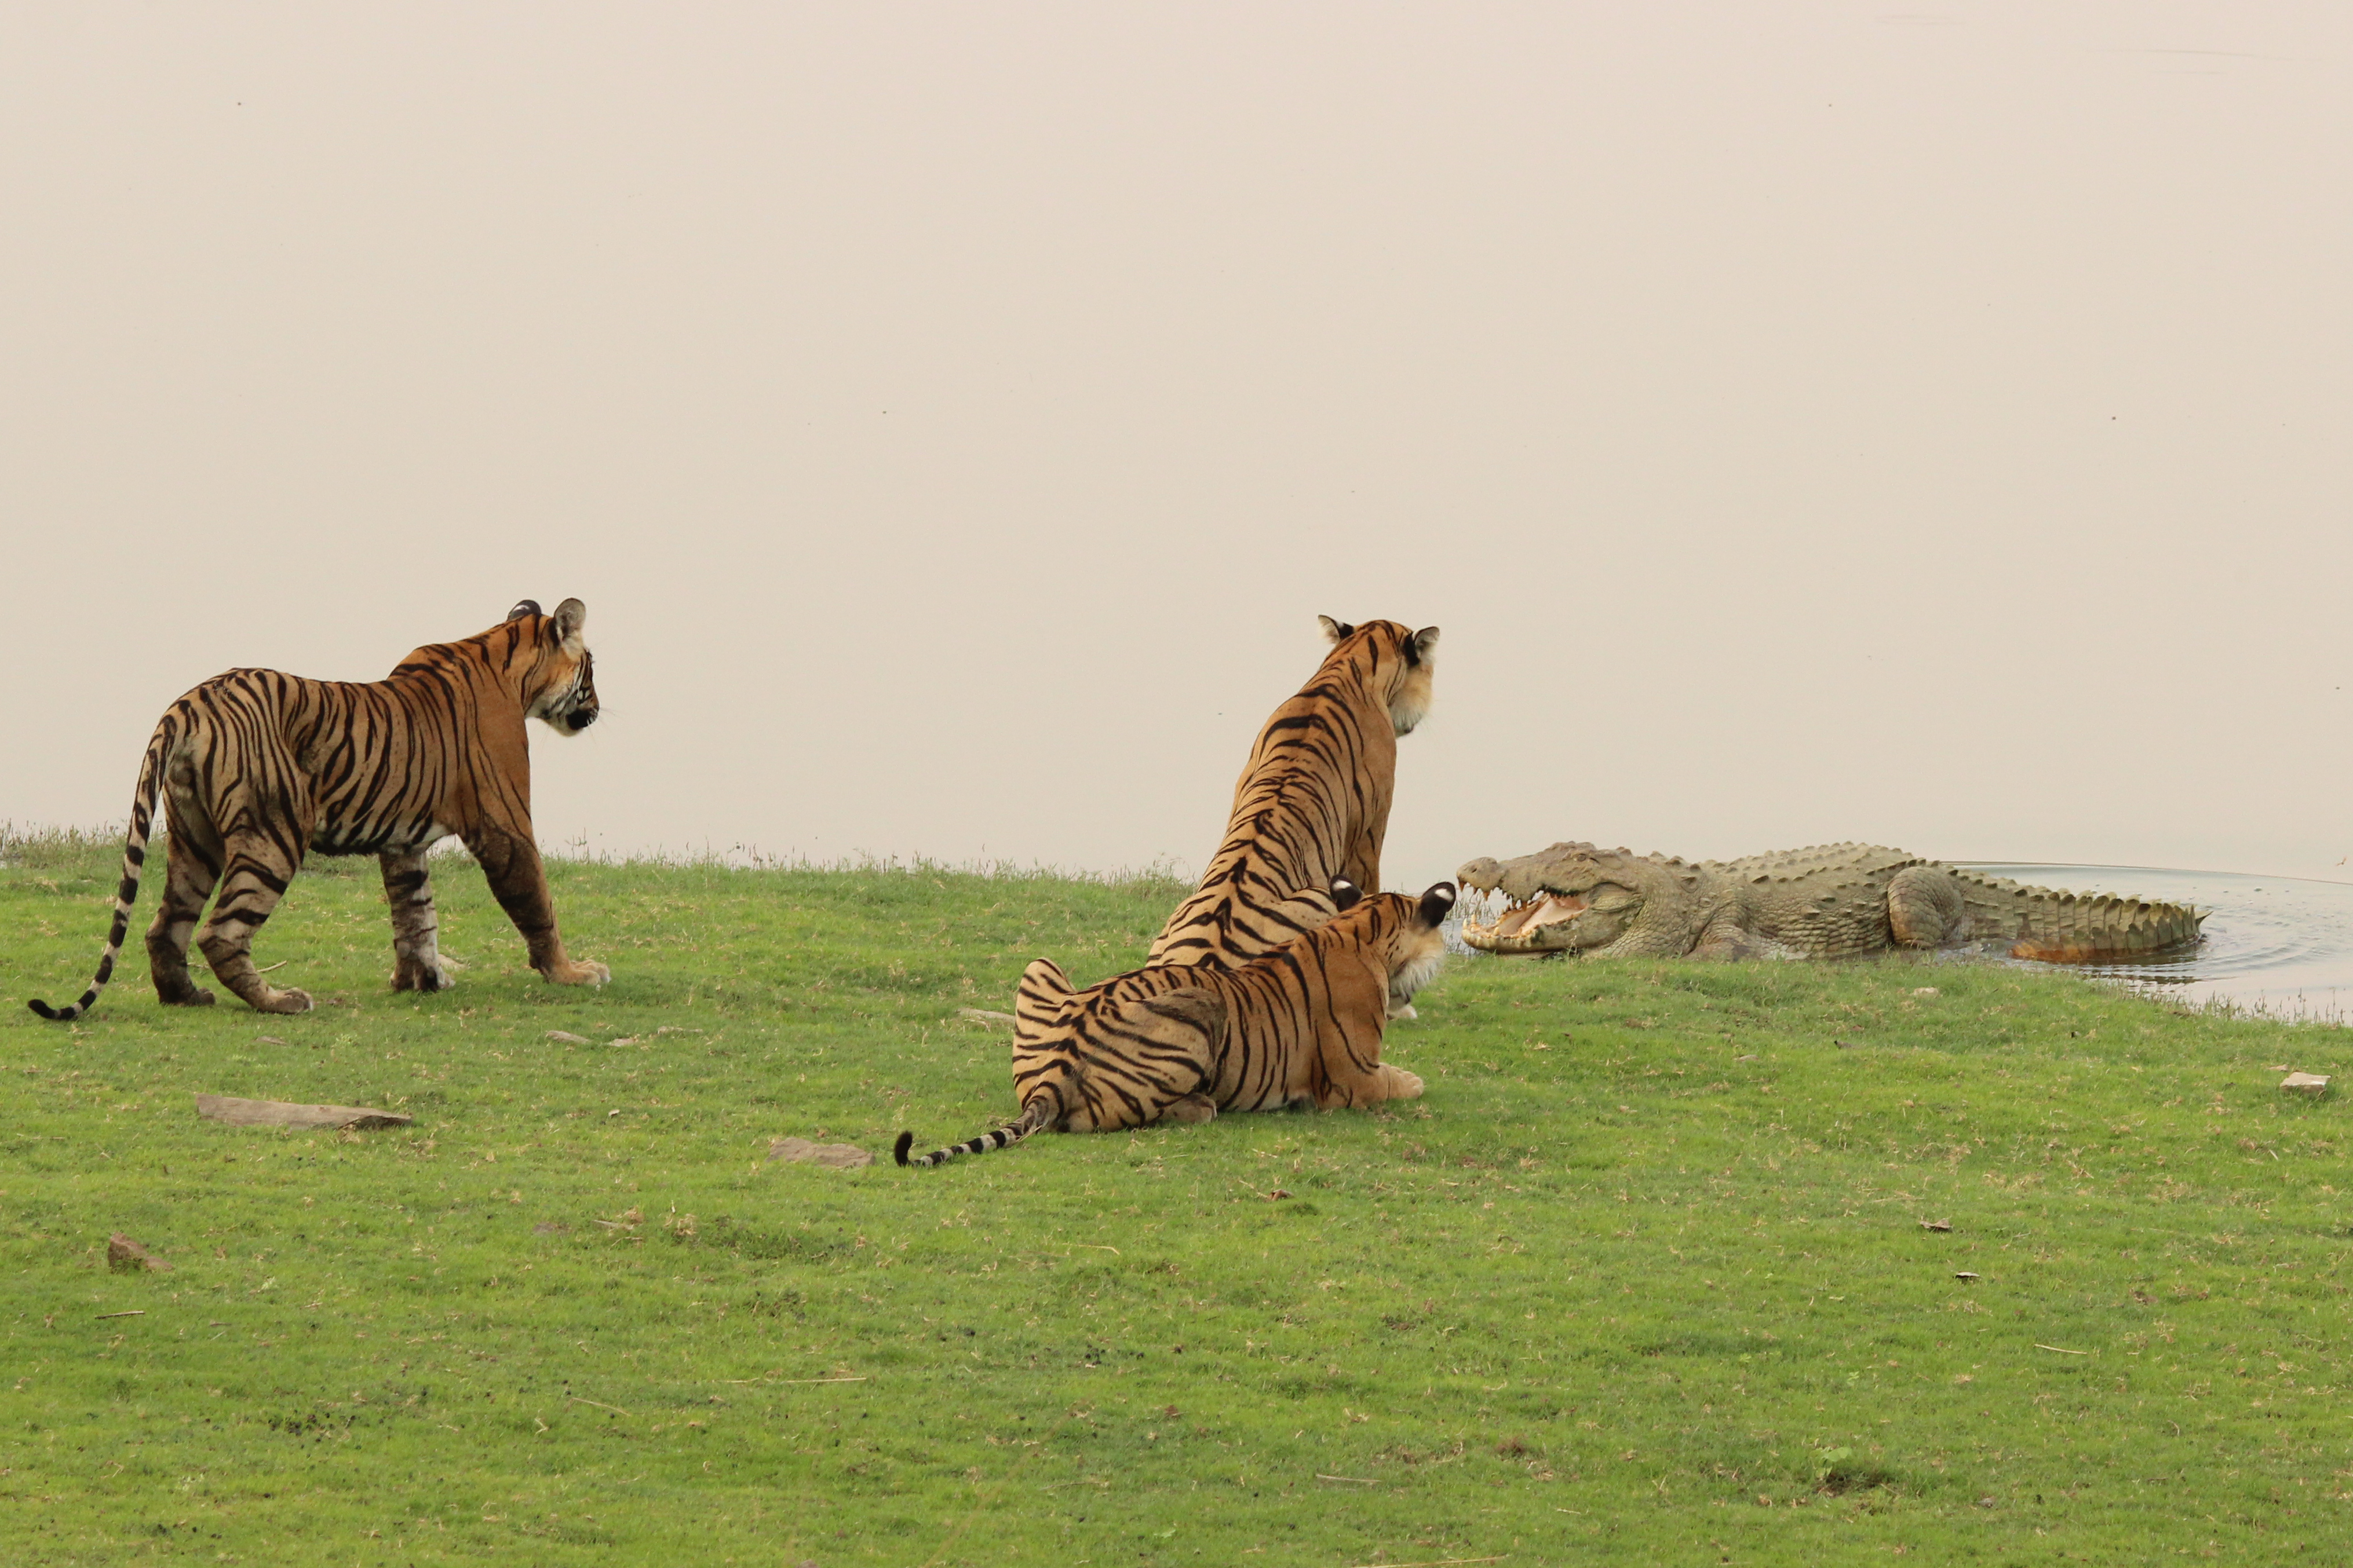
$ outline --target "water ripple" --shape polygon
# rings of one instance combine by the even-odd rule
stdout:
[[[2073,966],[2088,974],[2126,981],[2193,1002],[2220,999],[2273,1015],[2343,1023],[2353,1005],[2353,884],[2238,873],[2127,867],[1969,862],[1969,868],[2040,887],[2166,900],[2210,910],[2198,949],[2162,962]]]

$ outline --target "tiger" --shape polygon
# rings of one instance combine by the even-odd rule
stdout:
[[[1357,626],[1318,616],[1331,649],[1309,683],[1275,710],[1257,738],[1237,784],[1228,830],[1195,891],[1178,906],[1149,949],[1148,964],[1239,968],[1283,945],[1334,914],[1324,889],[1337,876],[1369,894],[1380,892],[1379,861],[1393,791],[1397,740],[1419,726],[1430,707],[1436,626],[1415,631],[1395,622],[1375,621]]]
[[[259,668],[237,668],[205,681],[173,703],[151,734],[139,776],[109,937],[89,991],[69,1007],[28,1002],[40,1017],[69,1022],[90,1012],[113,973],[139,889],[159,794],[168,805],[167,874],[160,907],[145,938],[153,984],[163,1005],[206,1005],[216,997],[190,978],[186,951],[209,896],[220,895],[196,942],[216,979],[256,1011],[299,1014],[313,1006],[307,992],[269,985],[251,962],[250,945],[309,852],[377,855],[392,917],[395,991],[438,992],[453,983],[439,955],[427,854],[433,843],[454,833],[481,866],[496,899],[527,942],[530,964],[552,983],[605,984],[607,965],[570,959],[559,933],[531,821],[527,718],[568,737],[587,729],[600,715],[581,600],[568,598],[549,616],[533,600],[519,602],[500,624],[472,637],[417,648],[379,683],[323,682]]]
[[[1437,973],[1445,957],[1440,928],[1457,898],[1452,883],[1437,883],[1417,899],[1398,894],[1364,895],[1345,879],[1335,879],[1327,896],[1339,912],[1271,952],[1233,970],[1211,965],[1146,965],[1079,992],[1049,959],[1033,961],[1022,979],[1023,996],[1036,1006],[1053,999],[1056,1016],[1039,1031],[1026,1011],[1014,1046],[1014,1079],[1021,1111],[1013,1121],[965,1142],[910,1159],[913,1132],[902,1131],[892,1152],[899,1165],[936,1165],[961,1154],[1003,1149],[1040,1131],[1104,1131],[1210,1121],[1219,1113],[1308,1106],[1333,1110],[1419,1097],[1423,1079],[1378,1058],[1392,995],[1410,995]]]

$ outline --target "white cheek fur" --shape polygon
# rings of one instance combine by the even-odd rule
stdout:
[[[1443,965],[1445,954],[1442,940],[1433,931],[1407,962],[1391,972],[1389,992],[1393,1004],[1403,1004],[1437,975]]]

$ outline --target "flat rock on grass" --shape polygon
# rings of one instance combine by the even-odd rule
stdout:
[[[2279,1087],[2284,1089],[2318,1096],[2326,1093],[2330,1080],[2328,1075],[2317,1075],[2298,1071],[2289,1073],[2282,1081]]]
[[[111,1268],[158,1271],[170,1271],[174,1266],[155,1257],[142,1246],[123,1233],[116,1232],[110,1237],[108,1249],[108,1264]]]
[[[337,1128],[365,1128],[410,1125],[413,1117],[372,1108],[270,1101],[197,1093],[195,1097],[199,1116],[231,1125],[283,1127],[294,1129]]]
[[[813,1163],[829,1168],[854,1169],[871,1164],[874,1158],[871,1153],[854,1145],[840,1143],[818,1144],[798,1137],[786,1137],[772,1142],[768,1159]]]

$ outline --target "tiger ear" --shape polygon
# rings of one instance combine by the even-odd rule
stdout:
[[[569,651],[578,651],[586,616],[586,605],[577,598],[567,598],[558,605],[552,618],[554,629],[558,638]]]
[[[518,602],[507,614],[503,620],[511,621],[529,616],[538,616],[543,613],[539,604],[534,600],[526,598]]]
[[[1349,624],[1338,622],[1326,616],[1318,616],[1319,626],[1330,642],[1336,645],[1353,634],[1356,628]]]
[[[1440,627],[1430,626],[1414,633],[1406,640],[1405,652],[1409,665],[1417,666],[1429,662],[1440,638]]]
[[[1337,910],[1344,912],[1355,907],[1363,900],[1362,889],[1344,877],[1335,877],[1331,882],[1329,891]]]
[[[1417,911],[1420,924],[1428,928],[1435,928],[1442,924],[1456,900],[1457,895],[1454,885],[1450,882],[1439,882],[1425,891],[1419,900]]]

